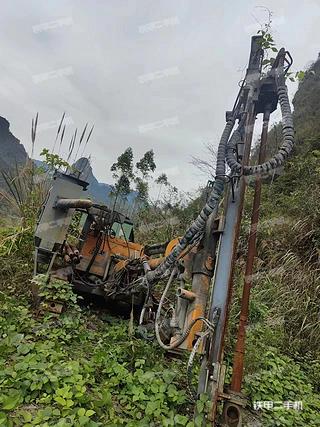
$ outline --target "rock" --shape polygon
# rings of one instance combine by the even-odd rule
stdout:
[[[24,147],[20,142],[20,140],[13,135],[10,131],[10,122],[3,117],[0,117],[0,171],[7,171],[14,170],[18,167],[25,164],[28,158],[27,152]],[[0,175],[0,187],[4,187],[4,181]]]

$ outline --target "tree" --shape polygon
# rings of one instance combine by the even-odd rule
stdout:
[[[162,173],[155,181],[155,183],[162,185],[168,185],[168,179],[166,174],[164,173]]]
[[[165,173],[161,173],[155,181],[155,183],[160,185],[159,190],[158,196],[157,198],[157,202],[159,202],[160,198],[161,191],[163,186],[166,186],[166,188],[169,184],[167,176]]]
[[[134,165],[133,159],[134,157],[132,148],[128,147],[117,159],[117,162],[113,163],[110,169],[113,174],[113,178],[116,180],[114,187],[113,195],[115,195],[114,208],[119,197],[123,199],[127,197],[130,192],[134,190],[138,193],[137,197],[141,202],[146,203],[148,199],[148,193],[149,187],[148,182],[152,173],[156,170],[156,165],[154,159],[154,152],[152,149],[146,152],[140,160]],[[132,188],[132,184],[134,184],[134,188]]]
[[[204,147],[205,149],[205,153],[203,158],[201,157],[193,156],[190,163],[198,169],[203,174],[210,179],[214,179],[215,177],[215,170],[217,151],[215,147],[214,147],[212,143],[206,143]]]
[[[151,150],[147,151],[143,156],[136,164],[136,166],[137,170],[141,172],[144,178],[146,178],[149,176],[150,172],[154,172],[156,168],[156,165],[154,161],[154,152],[151,148]]]
[[[133,178],[133,151],[131,147],[129,147],[117,158],[117,162],[113,163],[110,170],[113,172],[113,177],[117,179],[119,179],[121,175],[122,175],[126,176],[129,180]]]
[[[119,197],[124,198],[129,194],[131,190],[130,185],[133,178],[133,151],[131,147],[129,147],[117,158],[117,162],[113,163],[110,169],[112,173],[113,177],[116,181],[112,193],[114,200],[113,209],[115,208],[117,201]]]
[[[152,149],[145,153],[141,159],[136,163],[136,173],[134,178],[139,199],[144,202],[146,202],[148,198],[149,192],[149,185],[148,181],[152,172],[154,172],[156,168],[156,165],[154,161],[154,153]],[[138,175],[141,174],[141,176]]]

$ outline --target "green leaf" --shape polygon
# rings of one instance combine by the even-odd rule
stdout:
[[[189,419],[185,416],[177,414],[174,418],[175,423],[178,425],[186,426],[185,425],[187,424],[188,420]]]
[[[60,396],[57,396],[54,398],[56,402],[63,406],[67,405],[66,404],[66,400]]]
[[[295,75],[298,80],[301,81],[303,80],[305,76],[305,72],[303,71],[297,71]]]
[[[89,418],[85,416],[80,416],[78,422],[79,420],[79,425],[81,426],[85,424],[90,420]]]
[[[197,415],[195,418],[194,423],[195,421],[195,427],[202,427],[203,419],[204,419],[203,415]]]
[[[6,425],[7,419],[7,417],[5,413],[4,412],[0,412],[0,425]]]
[[[86,411],[84,408],[80,408],[77,413],[78,413],[78,414],[80,417],[85,415]]]
[[[200,413],[202,413],[204,409],[204,402],[203,402],[199,400],[197,400],[196,405],[197,411]]]
[[[18,405],[22,399],[21,400],[21,396],[19,392],[15,391],[10,395],[4,398],[2,406],[2,409],[7,410],[11,410],[18,406]]]
[[[69,408],[73,406],[74,404],[73,400],[69,399],[67,399],[66,402],[66,406]]]
[[[32,417],[31,413],[27,412],[28,411],[23,411],[22,414],[25,422],[30,422],[32,421]]]

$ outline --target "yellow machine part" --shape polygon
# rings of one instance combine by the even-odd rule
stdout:
[[[179,238],[174,238],[176,239],[171,240],[168,244],[165,251],[165,257],[166,257],[171,253],[174,248],[179,242]]]
[[[125,258],[117,263],[116,270],[118,271],[125,267],[128,260],[143,258],[144,254],[144,246],[139,244],[123,240],[122,238],[106,236],[104,244],[100,249],[89,272],[98,276],[103,276],[107,264],[110,256],[117,256]],[[96,246],[97,238],[93,234],[89,234],[87,237],[80,253],[83,258],[77,268],[79,271],[85,271],[92,257]],[[155,269],[164,259],[164,257],[155,258],[147,259],[151,269]],[[164,256],[167,256],[179,242],[179,237],[169,242],[166,248]]]
[[[140,258],[143,252],[143,246],[137,243],[127,242],[125,240],[115,237],[106,236],[104,243],[96,257],[93,264],[90,269],[90,273],[94,274],[98,276],[103,276],[108,261],[111,256],[119,256],[130,260]],[[85,271],[92,257],[96,246],[97,238],[89,233],[80,253],[83,257],[80,263],[77,267],[78,270]]]

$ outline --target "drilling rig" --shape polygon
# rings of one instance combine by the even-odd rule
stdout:
[[[56,172],[53,178],[51,189],[41,212],[35,234],[35,274],[44,270],[50,275],[67,281],[79,291],[102,296],[108,302],[128,304],[137,307],[140,314],[139,323],[143,325],[152,322],[158,344],[167,351],[173,353],[189,352],[188,377],[192,375],[192,366],[196,354],[200,355],[201,363],[197,390],[189,389],[193,401],[206,393],[212,404],[208,415],[195,414],[203,418],[203,425],[228,426],[242,426],[242,409],[248,404],[241,392],[244,365],[245,339],[251,283],[255,256],[262,179],[276,169],[281,167],[292,150],[294,143],[294,130],[285,77],[292,63],[292,57],[284,48],[280,49],[271,67],[267,72],[263,73],[263,61],[262,36],[253,36],[247,71],[232,109],[226,112],[226,124],[218,147],[215,180],[211,182],[210,194],[204,207],[184,235],[171,241],[147,246],[134,242],[133,223],[127,217],[104,206],[95,204],[88,198],[84,197],[88,184],[71,174]],[[224,345],[233,285],[233,280],[246,186],[250,177],[255,187],[239,325],[236,345],[233,357],[233,368],[231,385],[225,384]],[[277,109],[279,103],[282,115],[282,144],[277,154],[269,160],[265,160],[270,114]],[[256,119],[259,114],[263,117],[258,165],[250,165],[250,153]],[[81,232],[77,242],[73,244],[68,243],[68,230],[75,214],[81,215]],[[175,304],[169,310],[165,307],[168,293],[174,291]],[[167,282],[159,296],[159,291],[155,292],[156,285],[163,280]]]

